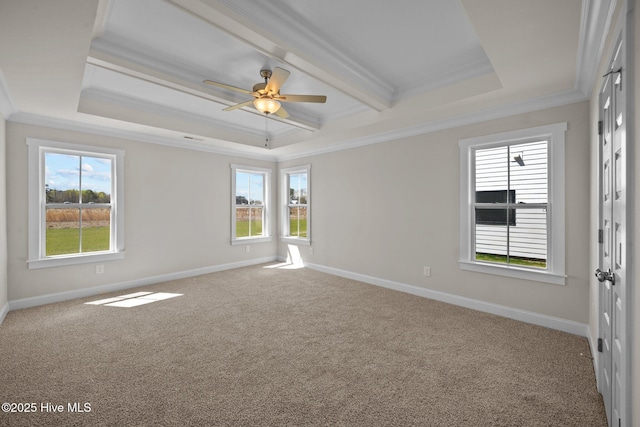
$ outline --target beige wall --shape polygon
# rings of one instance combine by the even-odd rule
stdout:
[[[250,253],[245,251],[245,246],[231,246],[230,238],[231,163],[272,168],[274,183],[276,178],[274,162],[249,160],[204,152],[174,148],[165,146],[8,122],[7,127],[7,197],[8,245],[11,250],[8,257],[8,297],[10,301],[68,291],[133,281],[180,272],[254,260],[275,255],[276,241],[251,245]],[[56,140],[125,150],[125,259],[104,263],[104,274],[96,275],[94,264],[28,270],[27,265],[27,146],[25,142],[27,137]]]
[[[6,312],[8,302],[7,277],[7,247],[6,196],[6,149],[6,140],[5,133],[6,123],[4,118],[0,114],[0,323],[2,320],[2,313]]]
[[[281,167],[311,163],[312,242],[313,256],[307,247],[301,246],[300,251],[305,261],[319,265],[416,286],[586,324],[589,319],[588,215],[589,201],[589,106],[587,102],[575,104],[398,140],[284,162]],[[460,139],[550,124],[568,121],[566,167],[566,195],[567,285],[563,286],[464,271],[458,267],[459,251],[459,152],[458,143]],[[431,277],[423,277],[423,266],[431,266]],[[286,256],[287,246],[281,243],[278,255]]]

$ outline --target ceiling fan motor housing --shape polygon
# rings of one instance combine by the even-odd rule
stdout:
[[[253,86],[253,92],[263,94],[267,92],[265,90],[267,83],[258,83]]]

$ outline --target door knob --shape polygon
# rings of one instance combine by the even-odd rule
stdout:
[[[594,273],[597,278],[599,282],[609,281],[613,284],[615,284],[615,278],[610,268],[608,271],[603,271],[599,268],[597,268]]]

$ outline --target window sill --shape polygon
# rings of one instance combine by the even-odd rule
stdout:
[[[460,269],[464,270],[497,275],[521,279],[541,282],[559,285],[565,285],[566,275],[545,271],[536,271],[531,269],[521,268],[510,266],[503,266],[494,264],[460,260],[459,263]]]
[[[29,269],[36,269],[54,267],[101,262],[110,261],[124,258],[126,252],[122,251],[123,252],[102,252],[89,254],[52,257],[26,261]]]
[[[268,236],[270,237],[259,237],[251,238],[253,237],[242,238],[236,239],[231,241],[231,245],[243,245],[256,243],[267,242],[272,241],[272,237]]]
[[[305,238],[285,237],[280,237],[281,241],[286,243],[300,245],[309,246],[311,245],[310,240],[311,239]]]

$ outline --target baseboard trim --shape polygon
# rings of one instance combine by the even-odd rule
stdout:
[[[9,310],[9,303],[6,303],[0,310],[0,325],[1,325],[5,318]]]
[[[305,266],[311,269],[358,281],[423,297],[496,315],[565,332],[584,337],[588,337],[588,325],[586,324],[501,305],[495,304],[420,287],[343,270],[311,263],[305,263]]]
[[[116,283],[100,286],[38,296],[9,301],[7,311],[11,311],[80,298],[133,288],[153,284],[196,276],[243,267],[276,261],[276,257],[274,256],[230,263],[200,268],[138,279],[124,282]]]

